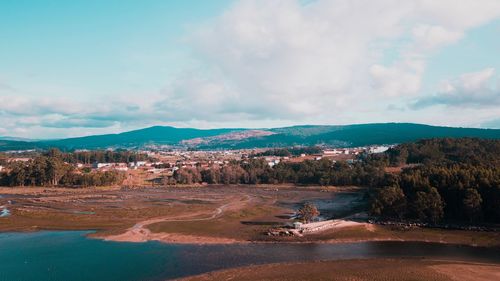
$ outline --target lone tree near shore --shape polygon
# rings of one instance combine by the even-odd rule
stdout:
[[[307,223],[311,221],[320,214],[320,213],[317,208],[314,204],[310,202],[307,202],[299,209],[298,213],[299,217],[303,222]]]

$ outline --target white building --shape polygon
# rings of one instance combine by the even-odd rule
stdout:
[[[146,161],[135,161],[137,162],[132,162],[128,164],[132,167],[135,167],[133,166],[138,167],[144,166],[146,165]]]
[[[93,164],[93,168],[99,169],[101,168],[113,166],[112,165],[111,163],[99,163],[97,162]]]
[[[369,153],[381,153],[386,151],[391,147],[387,146],[373,146],[375,147],[370,147],[369,149]]]

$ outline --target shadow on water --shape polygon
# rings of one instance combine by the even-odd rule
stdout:
[[[220,269],[264,263],[385,257],[419,257],[486,262],[500,262],[500,251],[496,249],[429,243],[401,242],[370,242],[343,244],[256,244],[212,245],[174,245],[155,242],[141,243],[129,243],[109,242],[85,238],[86,232],[38,232],[34,233],[0,233],[0,280],[146,280],[162,280],[207,272]]]

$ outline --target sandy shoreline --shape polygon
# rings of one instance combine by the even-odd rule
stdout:
[[[154,233],[146,237],[142,236],[136,236],[125,234],[106,236],[95,235],[89,238],[101,239],[106,241],[123,242],[142,243],[150,241],[156,241],[169,244],[191,244],[195,245],[240,244],[345,244],[354,243],[377,242],[420,242],[455,245],[465,245],[473,247],[485,247],[474,244],[460,244],[444,241],[437,241],[425,239],[414,239],[378,238],[363,239],[365,238],[343,239],[315,240],[301,241],[297,241],[261,240],[242,240],[220,237],[197,236],[174,233]]]

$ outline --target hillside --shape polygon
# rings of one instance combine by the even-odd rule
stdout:
[[[439,138],[448,137],[452,138],[463,137],[475,137],[487,139],[500,139],[500,130],[488,129],[462,128],[444,127],[407,123],[381,123],[379,124],[368,124],[337,126],[296,126],[283,128],[269,129],[276,134],[262,137],[245,139],[237,142],[223,143],[218,143],[218,147],[231,148],[276,147],[300,145],[321,145],[351,147],[363,146],[381,144],[393,144],[406,142],[429,138]],[[216,148],[216,146],[202,147],[205,148]]]
[[[229,133],[230,132],[241,130],[242,129],[222,129],[204,130],[188,128],[177,128],[166,126],[155,126],[153,127],[116,134],[99,135],[64,139],[55,141],[45,141],[39,142],[45,145],[67,149],[89,149],[96,148],[119,147],[132,147],[141,146],[149,144],[170,145],[177,145],[184,140],[199,138],[205,138]]]
[[[24,141],[4,140],[0,140],[0,151],[21,150],[41,149],[45,148],[45,144],[30,142]]]
[[[474,137],[486,139],[500,139],[500,129],[485,129],[445,127],[406,123],[380,123],[378,124],[339,125],[331,126],[318,126],[312,125],[265,129],[215,129],[205,130],[189,128],[177,128],[165,126],[158,126],[116,134],[98,135],[57,140],[35,141],[16,141],[4,140],[0,141],[0,150],[15,150],[39,148],[56,147],[66,150],[80,149],[113,148],[132,148],[150,145],[165,145],[175,147],[206,149],[235,149],[269,147],[324,145],[338,147],[351,147],[382,144],[391,144],[408,142],[428,138],[441,138]]]

